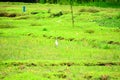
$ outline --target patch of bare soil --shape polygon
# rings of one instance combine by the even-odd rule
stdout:
[[[100,80],[109,80],[109,76],[107,75],[102,75],[100,78]]]
[[[0,13],[0,17],[15,17],[21,15],[19,14],[13,13],[1,12]]]
[[[81,64],[72,62],[68,62],[56,63],[32,63],[34,62],[28,63],[17,62],[13,62],[11,63],[5,63],[2,65],[15,66],[19,66],[23,65],[28,67],[35,66],[69,66],[67,67],[74,66],[84,66],[82,65],[87,66],[120,66],[120,62],[106,62],[105,64],[105,62],[91,63],[85,63]]]
[[[78,11],[80,12],[85,12],[96,13],[101,11],[95,8],[89,8],[85,9],[87,8],[83,8]]]
[[[114,32],[120,32],[120,29],[115,29]]]
[[[94,64],[96,63],[85,63],[85,66],[120,66],[120,62],[105,62],[107,63],[101,62],[97,62],[99,63]]]
[[[74,39],[76,38],[65,38],[61,36],[56,37],[52,36],[43,35],[43,37],[44,37],[48,39],[55,39],[58,38],[56,39],[61,40],[72,41],[78,41]]]

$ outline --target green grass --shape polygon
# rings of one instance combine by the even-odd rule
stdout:
[[[68,5],[41,4],[21,3],[12,3],[8,2],[6,3],[0,2],[0,13],[6,12],[7,15],[13,14],[13,13],[18,15],[14,17],[7,16],[5,15],[0,17],[0,80],[38,80],[95,80],[103,80],[104,78],[110,80],[119,80],[120,78],[120,35],[120,20],[119,16],[120,10],[119,8],[102,8],[98,7],[78,6],[74,6],[74,11],[75,27],[72,27],[71,21],[70,6]],[[57,36],[59,44],[57,49],[55,45],[55,40]],[[27,12],[23,13],[22,8],[23,5],[25,5],[27,9]],[[64,15],[57,16],[53,16],[53,14],[58,14],[61,10]],[[52,12],[48,13],[48,11],[50,8]],[[33,12],[38,12],[34,15]]]
[[[104,2],[100,1],[102,2],[91,2],[80,4],[82,5],[89,6],[93,6],[105,8],[120,8],[120,3],[118,2]]]

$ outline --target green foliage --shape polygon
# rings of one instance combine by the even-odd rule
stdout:
[[[70,4],[70,1],[73,1],[71,2],[75,5],[80,5],[78,4],[82,5],[80,4],[90,6],[105,7],[118,7],[119,9],[120,5],[119,7],[120,3],[120,1],[119,0],[40,0],[40,3],[47,3],[56,4],[54,3],[63,4]]]
[[[115,2],[104,2],[100,1],[102,2],[96,2],[92,3],[94,2],[84,3],[80,5],[87,6],[92,6],[101,7],[110,8],[108,7],[116,8],[120,8],[120,3],[115,3],[117,2],[113,3]]]
[[[111,27],[116,27],[120,28],[120,19],[118,14],[117,16],[105,18],[97,21],[95,22],[98,22],[100,26]]]
[[[40,0],[39,2],[43,4],[46,3],[46,0]]]
[[[47,29],[45,28],[43,28],[43,31],[47,31]]]

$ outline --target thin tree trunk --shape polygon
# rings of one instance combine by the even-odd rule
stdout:
[[[73,3],[73,0],[70,0],[71,11],[72,21],[72,27],[74,27],[74,21],[73,10],[73,5],[72,7]]]

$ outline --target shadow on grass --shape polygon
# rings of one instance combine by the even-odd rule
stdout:
[[[7,29],[12,28],[16,28],[16,27],[10,24],[0,24],[0,29]]]
[[[15,17],[19,14],[13,13],[1,12],[0,13],[0,17]]]

